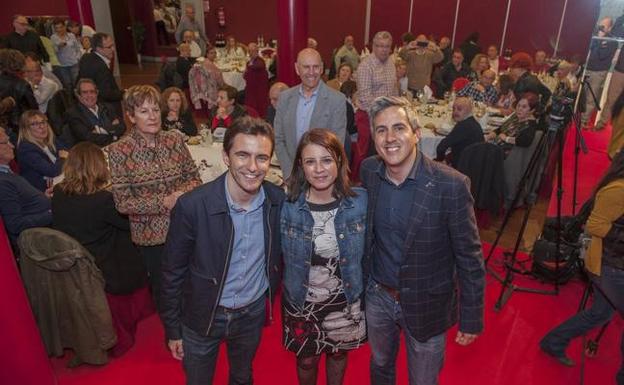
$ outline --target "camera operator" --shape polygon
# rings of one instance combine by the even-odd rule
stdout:
[[[408,89],[415,94],[430,85],[433,66],[443,60],[444,54],[434,42],[428,40],[425,35],[419,35],[416,39],[408,44],[406,48],[402,49],[398,54],[407,64]]]
[[[593,92],[597,99],[600,100],[601,90],[605,81],[614,54],[617,49],[617,43],[612,41],[592,40],[590,47],[589,58],[586,65],[585,81],[588,86]],[[581,126],[585,127],[588,123],[596,106],[593,98],[588,91],[585,95],[585,107],[581,119]],[[612,37],[611,32],[613,25],[613,19],[610,17],[605,17],[598,22],[595,35],[599,37]]]
[[[613,105],[615,101],[624,89],[624,50],[620,50],[618,59],[613,72],[608,89],[607,98],[599,119],[595,126],[595,130],[602,130],[611,118],[611,113]],[[606,37],[611,37],[620,39],[624,39],[624,15],[617,18],[610,31],[603,27],[604,31]],[[598,31],[600,34],[600,25]]]

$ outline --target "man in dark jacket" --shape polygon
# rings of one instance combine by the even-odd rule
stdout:
[[[474,143],[484,142],[484,137],[481,125],[476,120],[472,115],[472,103],[470,99],[465,97],[458,97],[453,104],[453,112],[452,116],[456,124],[451,133],[439,143],[436,150],[437,152],[436,160],[440,161],[444,160],[447,149],[451,148],[451,164],[453,168],[457,168],[461,154],[464,148]]]
[[[369,341],[372,351],[370,367],[372,384],[395,384],[397,353],[399,349],[401,329],[405,333],[410,384],[435,384],[442,366],[445,346],[445,332],[459,319],[459,328],[455,340],[459,345],[468,345],[474,341],[483,328],[483,312],[485,272],[468,179],[451,168],[426,158],[417,149],[419,127],[416,113],[405,98],[381,97],[376,99],[370,109],[375,144],[379,157],[366,158],[361,167],[361,180],[369,195],[367,231],[364,261],[365,276],[368,280],[366,295],[366,313]]]
[[[530,92],[540,96],[540,101],[541,111],[547,105],[552,93],[537,77],[530,72],[533,63],[530,55],[524,52],[517,52],[512,56],[509,67],[511,76],[516,82],[514,89],[516,100],[520,100],[523,94]]]
[[[75,94],[79,102],[67,111],[67,126],[73,143],[88,141],[103,147],[119,139],[125,131],[125,125],[122,117],[118,115],[105,104],[97,102],[98,90],[93,80],[89,79],[80,79],[76,85]]]
[[[464,63],[464,57],[461,51],[458,49],[452,53],[451,61],[442,66],[437,78],[434,80],[437,86],[439,96],[442,97],[445,92],[450,91],[454,80],[461,77],[468,79],[471,75],[472,71],[468,65]]]
[[[169,347],[174,358],[183,360],[188,384],[212,384],[220,342],[226,342],[230,361],[230,383],[252,384],[252,363],[265,321],[266,299],[272,300],[278,286],[281,267],[281,253],[279,221],[284,194],[280,188],[263,181],[269,167],[274,145],[272,130],[267,123],[257,118],[243,117],[234,121],[227,131],[223,142],[223,159],[229,170],[214,181],[201,186],[180,197],[171,214],[171,220],[162,267],[162,302],[161,315],[165,328]]]
[[[5,42],[6,48],[16,49],[24,54],[31,52],[35,53],[44,62],[49,62],[49,56],[38,34],[29,28],[29,23],[25,16],[21,15],[15,15],[13,18],[13,23],[14,31],[12,32],[6,37]]]
[[[83,55],[79,63],[79,79],[86,78],[92,79],[95,83],[99,92],[98,97],[98,101],[102,103],[107,103],[120,115],[122,114],[121,103],[123,96],[123,91],[119,88],[112,72],[111,67],[115,54],[115,45],[113,39],[110,35],[103,33],[96,33],[92,38],[92,43],[93,51]]]

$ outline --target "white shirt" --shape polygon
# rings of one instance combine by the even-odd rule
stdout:
[[[48,103],[54,95],[61,88],[54,81],[44,76],[38,85],[31,85],[36,100],[38,104],[38,108],[41,113],[46,113],[47,109]]]

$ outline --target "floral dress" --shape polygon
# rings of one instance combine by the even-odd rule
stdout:
[[[348,303],[344,292],[339,265],[339,252],[334,223],[335,216],[339,205],[339,200],[325,205],[319,205],[308,202],[314,222],[312,239],[314,246],[310,262],[308,289],[305,302],[301,310],[284,299],[283,305],[283,322],[284,344],[287,349],[294,352],[299,356],[310,356],[325,353],[333,353],[355,349],[366,341],[366,328],[363,311],[359,300],[352,304]]]

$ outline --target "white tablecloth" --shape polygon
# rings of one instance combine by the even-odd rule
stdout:
[[[212,181],[225,172],[228,169],[223,161],[222,151],[223,147],[222,143],[215,143],[208,145],[201,144],[199,145],[191,145],[187,146],[193,159],[198,167],[201,179],[205,183]],[[279,168],[271,166],[265,178],[267,180],[278,185],[282,185],[283,183],[281,170]]]
[[[246,82],[243,77],[243,73],[236,71],[222,71],[223,78],[225,83],[235,88],[239,91],[244,90],[246,86]]]
[[[455,124],[452,118],[452,107],[432,104],[422,105],[417,107],[418,118],[421,125],[421,137],[418,146],[420,151],[425,155],[432,159],[436,157],[436,150],[438,145],[444,138],[444,134],[449,134]],[[487,124],[491,116],[487,114],[479,118],[475,117],[482,127],[485,133],[493,128]],[[432,129],[424,126],[434,126],[436,130],[439,134]]]

